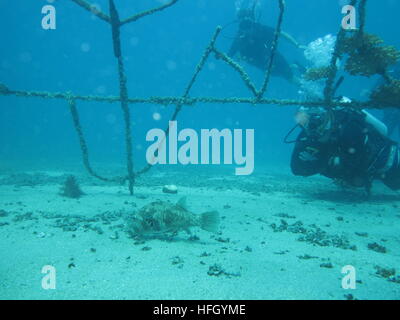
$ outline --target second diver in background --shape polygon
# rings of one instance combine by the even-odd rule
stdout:
[[[254,8],[252,9],[239,9],[237,16],[239,23],[238,31],[231,45],[228,55],[232,58],[239,54],[240,59],[257,68],[264,72],[267,68],[271,53],[272,45],[275,35],[275,30],[268,26],[262,24],[258,22],[255,16]],[[298,80],[295,76],[295,71],[298,66],[290,65],[282,54],[278,50],[275,55],[273,68],[271,75],[281,77],[292,83],[298,84]],[[291,36],[282,31],[281,35],[299,48],[305,48],[299,45]]]

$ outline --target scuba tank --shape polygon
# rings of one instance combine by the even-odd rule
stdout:
[[[388,129],[386,125],[381,121],[371,114],[365,110],[362,110],[362,111],[365,115],[366,116],[365,121],[378,131],[381,135],[386,136],[387,136],[388,132]]]

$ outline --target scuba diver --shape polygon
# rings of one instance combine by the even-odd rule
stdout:
[[[295,116],[297,124],[289,133],[285,139],[286,143],[296,142],[291,160],[291,169],[294,175],[307,176],[318,174],[331,178],[339,184],[356,187],[364,187],[369,197],[373,180],[378,179],[391,189],[400,190],[400,155],[399,146],[387,137],[387,129],[385,125],[365,110],[357,110],[349,108],[337,107],[330,109],[314,107],[310,108],[301,107]],[[287,141],[288,137],[298,125],[302,129],[296,141]],[[349,101],[346,97],[342,102]]]
[[[249,64],[263,71],[267,70],[267,66],[271,52],[271,47],[275,34],[275,30],[258,22],[255,16],[255,5],[250,9],[242,9],[238,10],[237,19],[239,22],[239,26],[238,31],[231,45],[228,55],[233,58],[239,53],[241,59],[245,61]],[[298,81],[294,75],[295,65],[291,66],[280,52],[276,51],[274,59],[274,64],[271,75],[281,77],[297,85]],[[297,47],[300,48],[306,48],[300,45],[296,40],[285,32],[281,32],[281,35]]]

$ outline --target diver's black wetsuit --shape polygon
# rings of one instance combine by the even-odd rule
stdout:
[[[292,171],[295,175],[306,176],[320,174],[330,178],[339,180],[356,187],[365,187],[369,192],[373,179],[380,179],[389,187],[394,190],[400,189],[400,166],[399,149],[396,143],[380,133],[370,124],[366,121],[366,117],[364,113],[352,110],[338,109],[333,110],[333,127],[328,139],[324,142],[307,135],[305,129],[301,132],[298,138],[292,155],[291,164]]]
[[[239,30],[234,40],[228,53],[229,56],[233,58],[239,52],[241,59],[263,71],[267,70],[267,66],[271,52],[271,46],[274,38],[275,30],[272,28],[256,22],[246,21],[242,21],[239,26]],[[282,77],[289,81],[293,81],[293,73],[291,67],[283,56],[277,51],[274,58],[274,65],[272,71],[272,75]]]

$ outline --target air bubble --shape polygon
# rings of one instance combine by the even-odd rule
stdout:
[[[91,47],[90,48],[90,44],[88,43],[82,43],[81,46],[81,51],[84,52],[89,52]]]

